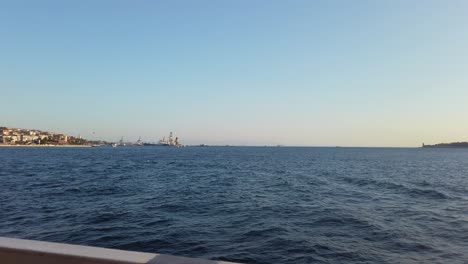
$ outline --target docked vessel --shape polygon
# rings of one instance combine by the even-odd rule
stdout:
[[[123,136],[119,141],[118,143],[112,143],[111,146],[114,147],[119,147],[126,146],[126,144],[123,139]]]
[[[157,142],[159,143],[145,143],[142,145],[147,146],[152,146],[171,147],[183,147],[183,145],[179,143],[179,138],[174,136],[173,132],[170,132],[169,136],[166,140],[166,137],[164,137]]]

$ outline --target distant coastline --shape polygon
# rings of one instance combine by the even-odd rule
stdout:
[[[5,144],[1,144],[0,142],[0,148],[85,148],[92,147],[89,145],[35,145],[21,145]]]
[[[431,145],[422,144],[422,148],[468,148],[468,142],[453,142],[451,143],[442,143]]]
[[[4,127],[0,126],[0,147],[87,147],[105,145],[110,145],[110,143],[100,140],[95,140],[93,141],[84,139],[80,136],[76,137],[67,135],[66,134],[56,133],[34,129],[14,128]]]

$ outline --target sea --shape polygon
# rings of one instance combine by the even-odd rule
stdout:
[[[92,148],[0,148],[0,236],[103,247],[245,263],[468,263],[468,149],[383,148],[247,147],[188,147],[184,148],[144,147]]]

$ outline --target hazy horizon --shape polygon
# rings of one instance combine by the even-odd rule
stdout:
[[[412,147],[443,142],[468,141],[467,103],[468,41],[468,3],[464,1],[353,1],[270,1],[202,2],[176,1],[106,1],[92,2],[33,1],[3,3],[0,13],[0,95],[2,107],[1,126],[37,129],[94,139],[135,141],[140,137],[147,142],[156,141],[173,130],[184,144],[327,146]]]

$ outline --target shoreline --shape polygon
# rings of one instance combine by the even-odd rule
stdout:
[[[0,148],[85,148],[92,147],[89,145],[16,145],[0,144]]]

